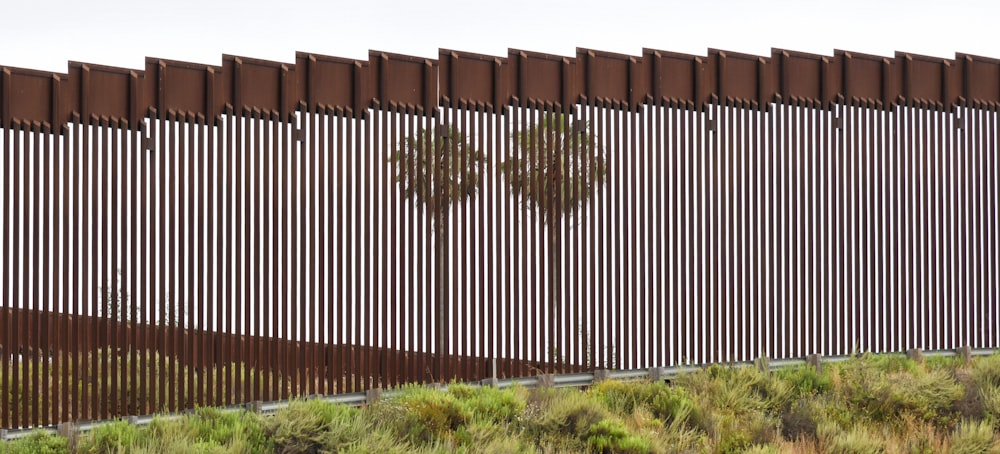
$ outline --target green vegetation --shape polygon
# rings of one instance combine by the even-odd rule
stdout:
[[[339,452],[435,453],[440,452],[530,453],[581,452],[601,453],[742,452],[765,453],[1000,453],[1000,355],[975,359],[972,363],[935,360],[920,364],[899,355],[864,356],[840,363],[824,365],[822,373],[804,365],[769,373],[754,367],[711,366],[664,383],[604,381],[582,391],[568,388],[516,388],[501,389],[454,384],[445,391],[416,385],[403,386],[398,393],[359,409],[315,400],[298,400],[272,417],[204,408],[176,419],[158,419],[143,428],[120,422],[101,426],[70,440],[40,432],[16,441],[0,443],[0,453],[57,452],[107,453],[126,452],[266,453]]]

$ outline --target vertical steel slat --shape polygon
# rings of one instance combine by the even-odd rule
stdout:
[[[341,317],[339,296],[342,290],[340,285],[335,286],[334,276],[336,259],[340,253],[339,248],[335,256],[333,252],[335,242],[339,245],[340,237],[337,228],[340,222],[334,223],[333,218],[340,211],[335,209],[335,199],[339,203],[339,166],[340,154],[336,152],[336,146],[339,142],[340,131],[337,127],[339,115],[336,115],[332,108],[328,106],[323,109],[323,114],[326,121],[326,144],[325,155],[329,163],[326,167],[326,182],[321,189],[321,206],[324,195],[328,199],[324,218],[329,222],[326,233],[320,238],[329,238],[329,245],[325,247],[321,262],[326,268],[325,278],[326,288],[324,304],[328,306],[327,314],[325,359],[326,363],[326,387],[323,391],[328,394],[338,393],[342,391],[336,371],[341,370],[338,350],[343,347],[336,337],[342,331],[337,323]],[[267,239],[269,234],[265,229],[264,262],[270,263],[267,256]],[[269,274],[265,273],[263,278],[265,282],[265,295],[269,295],[268,287]],[[269,342],[264,342],[265,349],[269,349]],[[265,172],[264,188],[268,186]],[[270,318],[270,326],[275,322]],[[269,356],[264,356],[266,361]]]
[[[330,332],[327,323],[325,310],[329,310],[327,292],[324,279],[326,258],[325,229],[325,220],[328,214],[324,209],[325,182],[325,161],[330,152],[325,140],[331,131],[323,129],[326,117],[321,106],[317,106],[311,110],[314,117],[312,136],[315,157],[316,175],[312,189],[314,199],[312,206],[314,221],[312,225],[313,245],[313,278],[316,288],[316,295],[313,303],[317,308],[315,326],[317,331],[314,335],[314,358],[313,379],[315,383],[314,392],[318,394],[330,394],[326,378],[328,365],[326,353],[329,347],[330,341],[326,334]],[[257,332],[261,332],[261,325],[258,317]]]
[[[529,261],[533,256],[533,251],[529,252],[530,241],[529,216],[523,209],[525,204],[512,196],[512,210],[514,214],[513,240],[516,278],[512,289],[521,318],[521,321],[514,333],[515,338],[520,341],[521,350],[518,376],[528,374],[530,369],[526,367],[527,362],[534,357],[531,347],[536,340],[532,336],[544,332],[544,328],[536,323],[533,330],[529,330],[531,317],[531,307],[529,302],[535,301],[530,293],[530,280]],[[528,100],[521,100],[516,109],[515,123],[510,126],[511,148],[510,155],[519,168],[512,170],[515,176],[509,177],[523,190],[532,184],[531,176],[527,171],[532,154],[531,149],[534,143],[529,130],[531,122],[530,107]],[[521,226],[520,235],[517,230],[517,225]]]
[[[670,327],[666,315],[669,305],[665,296],[671,294],[669,284],[664,285],[663,279],[665,268],[670,265],[668,260],[664,265],[664,256],[674,252],[669,248],[670,225],[663,222],[664,202],[668,205],[670,201],[669,184],[670,170],[664,159],[665,151],[662,145],[663,138],[664,110],[658,100],[649,106],[649,114],[647,118],[647,140],[651,141],[648,149],[651,165],[649,169],[650,188],[656,196],[651,196],[646,207],[650,222],[654,224],[647,230],[647,240],[656,256],[650,259],[648,274],[651,288],[647,303],[650,307],[650,315],[648,323],[648,366],[666,366],[668,359],[666,352],[669,336],[656,335],[657,331],[656,327]],[[664,246],[664,229],[668,240]],[[666,188],[663,182],[667,179]]]
[[[786,139],[787,154],[786,197],[786,259],[785,268],[788,275],[786,291],[785,319],[787,328],[784,355],[795,357],[801,354],[800,350],[803,328],[800,317],[802,305],[801,254],[801,199],[800,156],[803,152],[802,133],[802,112],[800,100],[792,97],[786,107],[788,114],[788,129]]]
[[[99,265],[94,271],[101,277],[100,282],[104,291],[100,303],[102,329],[98,333],[100,337],[98,343],[100,363],[100,415],[103,420],[110,417],[111,411],[110,407],[112,398],[110,394],[114,390],[109,388],[110,374],[109,369],[111,358],[111,332],[112,324],[109,309],[114,306],[110,299],[114,295],[110,285],[108,255],[111,232],[108,224],[111,213],[110,201],[111,197],[109,189],[111,176],[109,172],[111,128],[107,117],[101,117],[99,121],[101,140],[100,208],[101,224],[99,237],[100,251]]]
[[[972,101],[966,100],[963,106],[961,124],[965,135],[960,139],[959,148],[963,164],[960,191],[963,226],[961,241],[961,256],[962,302],[961,306],[962,314],[961,321],[962,327],[959,347],[973,345],[974,329],[974,323],[970,320],[975,317],[972,304],[973,296],[973,287],[971,275],[975,272],[972,263],[974,253],[974,248],[970,253],[970,247],[975,248],[974,244],[970,245],[970,237],[974,237],[975,231],[971,221],[973,209],[972,200],[975,191],[973,170],[974,160],[971,154],[975,153],[974,130],[974,113]]]
[[[986,129],[984,125],[986,106],[981,104],[975,111],[976,129],[978,133],[976,137],[974,162],[975,170],[975,220],[973,224],[975,245],[974,286],[976,293],[976,312],[973,347],[978,348],[984,347],[984,334],[987,329],[985,317],[985,307],[983,281],[984,266],[983,261],[984,250],[983,206],[984,202],[983,191],[983,174],[984,146]]]
[[[820,338],[823,329],[817,322],[822,320],[818,315],[822,299],[821,286],[822,281],[817,272],[817,259],[821,252],[819,248],[820,241],[819,236],[820,224],[818,220],[818,215],[823,205],[817,203],[817,199],[822,192],[819,183],[820,164],[822,157],[819,145],[821,131],[824,125],[820,121],[820,116],[822,109],[820,102],[814,101],[807,104],[806,115],[811,114],[807,128],[807,155],[808,163],[805,167],[804,175],[809,179],[804,197],[806,208],[804,227],[812,227],[806,231],[808,239],[803,243],[808,251],[808,278],[803,280],[808,289],[807,301],[809,337],[803,354],[814,354],[821,353]]]
[[[246,353],[243,375],[245,393],[243,402],[264,400],[262,386],[265,367],[263,322],[271,322],[266,312],[268,300],[261,290],[264,285],[263,268],[267,266],[262,239],[265,221],[261,217],[262,201],[266,188],[262,188],[261,177],[263,165],[262,161],[269,139],[268,128],[265,119],[271,116],[269,112],[255,107],[247,121],[248,138],[245,166],[246,190],[246,241],[247,265],[246,274],[247,278],[245,307],[246,315],[246,333],[243,338]]]
[[[892,171],[893,175],[894,199],[893,207],[896,214],[893,218],[894,243],[892,265],[894,273],[893,280],[893,316],[898,320],[905,320],[902,314],[903,304],[902,292],[904,288],[901,281],[903,277],[901,269],[906,260],[901,258],[904,246],[902,242],[903,232],[901,225],[905,218],[902,206],[905,202],[902,198],[903,188],[902,169],[902,159],[905,149],[901,149],[905,143],[902,135],[904,123],[903,118],[904,109],[901,105],[896,107],[892,124],[893,130]],[[897,324],[893,326],[890,347],[898,350],[902,344],[902,327]]]
[[[673,245],[671,268],[674,283],[672,288],[673,312],[671,319],[671,326],[673,345],[670,349],[669,364],[680,364],[690,356],[685,353],[685,349],[688,344],[686,327],[688,294],[688,271],[690,267],[687,260],[688,241],[689,237],[687,226],[688,218],[686,188],[686,170],[685,151],[689,149],[689,136],[685,135],[687,122],[687,111],[673,99],[665,103],[660,99],[661,106],[669,116],[670,121],[667,126],[668,148],[670,152],[667,156],[673,177],[673,208],[677,214],[673,218],[672,236],[670,240]]]
[[[20,257],[22,242],[20,212],[24,203],[21,198],[22,164],[20,159],[25,150],[22,139],[23,131],[23,124],[14,118],[10,124],[13,139],[11,148],[13,169],[12,182],[12,196],[13,204],[11,213],[13,229],[10,241],[12,251],[11,258]],[[11,287],[11,319],[15,310],[23,314],[28,305],[21,298],[22,266],[12,266]],[[22,352],[23,344],[23,338],[19,329],[23,323],[24,314],[18,320],[9,320],[9,338],[12,352]],[[19,369],[25,369],[23,354],[12,354],[11,374],[9,386],[9,390],[21,389],[19,385]],[[24,421],[27,407],[27,400],[14,401],[11,411],[11,427],[22,427],[26,425]]]
[[[636,201],[639,197],[636,187],[637,181],[637,171],[635,167],[641,153],[636,140],[637,133],[641,136],[641,129],[635,126],[641,123],[640,114],[623,102],[620,106],[621,111],[625,113],[625,121],[623,121],[623,134],[628,135],[628,142],[622,144],[626,148],[624,157],[626,173],[625,179],[625,190],[627,194],[636,194],[624,204],[625,237],[623,241],[630,260],[626,260],[623,266],[626,277],[625,280],[630,289],[626,294],[631,303],[624,306],[629,316],[623,316],[622,334],[630,338],[631,361],[627,367],[639,368],[639,339],[642,324],[640,318],[641,281],[638,279],[637,246],[640,234],[637,227],[637,212]],[[623,347],[627,343],[623,338]]]
[[[751,100],[748,125],[749,144],[747,150],[746,164],[745,207],[747,221],[751,224],[747,229],[745,236],[750,258],[747,275],[748,306],[751,314],[749,322],[751,323],[746,332],[744,350],[746,359],[761,357],[764,353],[762,338],[764,330],[765,312],[762,306],[764,300],[763,293],[766,287],[763,285],[765,260],[762,250],[762,238],[764,227],[764,210],[762,202],[766,200],[765,180],[763,172],[766,170],[763,150],[766,146],[766,127],[767,115],[766,106]]]
[[[127,362],[127,389],[132,392],[126,391],[126,414],[139,414],[137,392],[139,387],[138,372],[139,367],[138,334],[140,327],[138,320],[138,307],[139,303],[138,286],[138,220],[139,216],[137,211],[138,179],[139,140],[141,132],[140,123],[126,123],[126,132],[128,139],[127,156],[130,169],[124,176],[128,192],[128,218],[131,222],[126,229],[126,237],[123,241],[127,246],[129,253],[126,260],[127,273],[129,284],[129,321],[126,325],[126,340],[128,361]],[[67,314],[65,306],[62,313]]]
[[[721,119],[721,108],[717,101],[707,106],[709,124],[707,126],[710,175],[708,184],[710,195],[708,202],[708,238],[707,247],[709,275],[708,294],[706,301],[708,312],[708,337],[706,346],[708,362],[720,362],[719,340],[722,320],[721,312],[722,298],[720,288],[722,281],[721,277],[722,261],[720,202],[721,183],[720,174],[721,136],[720,130],[724,129]]]
[[[378,306],[377,295],[374,289],[373,270],[377,268],[378,262],[373,257],[377,252],[377,248],[374,244],[372,237],[376,217],[370,189],[377,183],[373,177],[372,156],[378,151],[375,142],[381,125],[374,109],[370,109],[363,125],[363,134],[364,146],[363,163],[359,162],[359,167],[363,184],[359,190],[364,192],[361,206],[363,229],[358,230],[363,232],[363,239],[361,243],[369,252],[362,255],[361,276],[363,280],[363,294],[362,301],[368,302],[368,306],[364,310],[365,315],[360,333],[364,352],[361,373],[363,382],[362,389],[367,390],[375,386],[373,380],[375,369],[374,365],[376,360],[375,352],[377,339],[377,328],[376,311]]]
[[[925,103],[921,102],[917,110],[917,132],[920,136],[919,140],[918,153],[913,161],[915,185],[915,210],[914,227],[917,231],[915,248],[917,252],[916,268],[916,295],[918,302],[919,317],[917,317],[918,338],[915,348],[929,349],[928,341],[929,321],[930,313],[927,307],[928,300],[927,293],[927,279],[926,268],[928,248],[926,227],[929,216],[926,211],[925,202],[927,191],[922,166],[928,154],[928,128],[927,119],[929,112]]]
[[[869,183],[867,167],[870,160],[870,116],[872,109],[876,108],[876,103],[872,100],[867,100],[857,107],[857,132],[856,165],[855,169],[857,193],[855,194],[856,200],[856,261],[855,270],[857,285],[857,307],[855,315],[858,326],[855,336],[861,349],[868,351],[873,350],[870,340],[870,325],[862,321],[868,320],[871,313],[870,292],[868,249],[869,220],[868,203]]]
[[[313,344],[315,329],[315,281],[312,277],[315,272],[314,212],[314,202],[315,192],[312,187],[315,181],[315,130],[314,125],[315,115],[303,108],[299,116],[300,126],[299,146],[301,159],[302,178],[300,184],[303,194],[300,204],[302,208],[301,217],[300,246],[303,251],[301,258],[300,324],[299,349],[302,353],[299,366],[300,394],[311,394],[315,392]]]
[[[229,333],[232,344],[231,371],[233,387],[228,389],[227,404],[243,403],[248,384],[244,377],[244,371],[248,354],[247,350],[249,329],[249,298],[248,285],[244,280],[249,267],[250,254],[246,251],[249,240],[244,234],[250,226],[244,227],[245,216],[244,207],[248,191],[246,174],[247,148],[251,146],[251,138],[248,124],[251,120],[251,109],[245,104],[236,104],[234,136],[235,149],[231,163],[234,180],[230,190],[233,194],[233,205],[229,205],[233,212],[233,235],[232,242],[235,256],[229,256],[233,263],[233,277],[234,311],[233,330]]]
[[[10,381],[12,359],[14,350],[11,336],[14,308],[10,298],[14,284],[11,280],[10,269],[10,263],[15,256],[10,252],[11,244],[16,242],[10,235],[10,211],[13,188],[10,162],[14,153],[11,141],[12,132],[9,119],[4,116],[0,121],[0,139],[2,145],[0,158],[3,162],[3,184],[0,189],[3,195],[2,222],[3,234],[1,240],[3,253],[0,257],[2,272],[0,276],[0,287],[3,291],[0,295],[0,326],[5,334],[0,334],[0,340],[5,347],[0,362],[0,374],[2,378],[0,385],[0,391],[6,396],[10,389]],[[9,399],[0,399],[0,424],[5,428],[15,426],[11,423],[10,416],[12,411]],[[4,72],[0,74],[3,79],[4,85],[0,87],[6,97],[8,91],[7,84],[8,73]]]
[[[915,196],[916,192],[914,138],[916,125],[914,108],[907,106],[903,106],[906,121],[905,128],[906,143],[902,154],[903,192],[901,199],[903,205],[904,239],[904,248],[901,252],[904,258],[905,267],[909,269],[906,275],[906,283],[904,287],[905,299],[905,320],[918,321],[919,317],[916,305],[918,296],[916,285],[916,228],[913,224],[915,220]],[[905,327],[904,343],[902,349],[915,348],[916,326],[909,325]]]
[[[933,141],[931,147],[931,152],[928,157],[928,173],[930,177],[931,195],[930,193],[932,231],[931,236],[931,258],[933,269],[931,284],[933,288],[931,292],[934,308],[934,316],[935,320],[933,349],[944,349],[945,307],[946,301],[944,292],[945,284],[945,276],[944,255],[941,251],[945,248],[943,233],[943,224],[947,218],[943,216],[944,204],[944,191],[942,186],[944,179],[943,170],[945,131],[943,125],[947,118],[942,105],[938,103],[935,108],[932,130]],[[883,340],[885,335],[883,330]]]
[[[887,298],[887,279],[886,272],[887,266],[886,255],[888,251],[888,244],[885,225],[889,211],[886,204],[888,189],[885,185],[885,177],[888,171],[887,148],[885,144],[888,135],[888,105],[877,111],[875,127],[876,132],[875,157],[873,164],[877,169],[877,188],[878,204],[875,210],[877,214],[877,227],[876,246],[873,247],[878,258],[876,267],[877,273],[876,280],[878,288],[877,316],[879,323],[874,327],[879,329],[880,334],[877,345],[878,351],[889,351],[886,342],[888,337],[887,333],[890,319],[886,307],[888,303]]]
[[[195,366],[193,355],[192,337],[187,329],[194,328],[190,322],[192,315],[193,281],[193,188],[185,186],[193,183],[194,142],[192,116],[189,112],[178,113],[178,126],[181,136],[178,142],[178,176],[177,180],[178,214],[178,260],[177,313],[172,324],[179,337],[177,344],[178,384],[178,409],[194,408],[193,396],[194,392],[193,379],[193,370]]]
[[[370,188],[373,193],[372,228],[377,231],[373,243],[375,262],[373,268],[373,285],[372,292],[377,295],[371,308],[375,314],[372,318],[374,322],[373,327],[373,342],[374,366],[372,386],[378,388],[386,388],[390,361],[388,329],[389,321],[387,290],[388,290],[387,265],[388,261],[387,236],[387,205],[384,201],[388,181],[384,174],[382,163],[387,161],[387,157],[382,157],[383,153],[389,154],[389,134],[392,127],[392,103],[380,107],[377,113],[377,122],[375,131],[373,157],[375,164],[372,169],[374,181]]]
[[[288,252],[287,234],[284,233],[287,225],[288,209],[285,189],[288,179],[288,168],[287,164],[290,124],[282,118],[279,112],[270,109],[265,117],[270,126],[270,169],[266,174],[270,176],[268,183],[271,189],[270,206],[270,220],[267,238],[274,243],[270,250],[273,255],[267,264],[272,271],[270,282],[274,289],[269,294],[271,301],[271,325],[272,341],[268,343],[268,350],[271,360],[269,369],[270,387],[269,399],[281,399],[286,397],[289,384],[287,365],[291,355],[287,352],[288,340],[288,295],[290,291],[287,262]]]
[[[489,138],[495,137],[495,132],[490,127],[489,116],[490,108],[484,104],[477,103],[475,113],[477,147],[479,159],[477,200],[478,218],[475,240],[478,240],[478,247],[473,249],[479,252],[477,269],[479,273],[478,282],[482,283],[479,292],[478,318],[480,322],[478,332],[480,341],[477,349],[478,357],[475,379],[482,379],[487,377],[489,373],[495,373],[485,361],[495,359],[493,351],[494,341],[492,295],[493,287],[488,265],[492,259],[492,245],[487,246],[486,237],[493,239],[492,220],[487,214],[492,207],[490,196],[492,192],[487,185],[487,180],[492,181],[489,177],[490,161],[494,151]],[[395,213],[395,199],[393,199],[393,208]],[[405,292],[400,300],[405,300]],[[395,227],[392,236],[395,238]]]
[[[743,277],[746,271],[746,265],[750,262],[745,249],[748,244],[743,236],[746,229],[745,213],[741,211],[744,155],[746,154],[746,113],[747,109],[742,100],[735,100],[730,108],[729,130],[731,151],[729,203],[730,219],[729,239],[730,253],[729,263],[730,269],[730,307],[727,320],[729,327],[728,352],[727,356],[730,361],[740,361],[744,359],[741,353],[745,346],[741,335],[747,330],[748,318],[744,303],[744,296],[749,287],[743,285]]]
[[[670,273],[670,261],[663,261],[664,254],[677,253],[672,251],[670,237],[676,233],[671,230],[669,222],[663,223],[663,213],[671,204],[670,179],[671,173],[669,150],[663,146],[663,131],[669,128],[668,119],[664,118],[666,111],[660,101],[656,100],[649,105],[646,129],[647,138],[650,142],[649,149],[650,160],[649,173],[649,187],[654,195],[650,197],[646,208],[649,221],[653,225],[647,230],[648,242],[653,245],[647,252],[656,256],[649,258],[649,284],[651,288],[647,302],[650,317],[647,326],[649,367],[665,367],[668,361],[667,346],[670,339],[668,335],[658,336],[653,333],[662,333],[671,328],[667,318],[671,299],[676,298],[673,287],[663,281],[663,275]],[[667,238],[665,248],[663,236]]]
[[[57,358],[48,356],[53,353],[50,343],[50,327],[52,319],[49,309],[53,304],[53,283],[51,255],[51,249],[52,225],[51,221],[53,192],[51,188],[53,180],[52,175],[54,170],[52,161],[56,152],[52,143],[52,132],[48,124],[43,124],[36,132],[40,137],[42,145],[40,159],[44,158],[41,207],[42,213],[42,260],[41,264],[42,274],[41,278],[43,289],[40,311],[38,312],[39,334],[39,342],[35,348],[41,351],[37,356],[41,364],[41,381],[40,386],[41,402],[41,424],[51,424],[55,416],[55,406],[51,404],[56,399],[52,394],[52,362]]]
[[[220,234],[220,252],[224,273],[220,294],[225,293],[223,314],[219,319],[219,329],[221,341],[221,359],[222,365],[216,386],[219,402],[225,405],[232,404],[233,386],[232,371],[232,362],[234,358],[234,331],[233,324],[234,318],[233,305],[234,301],[233,272],[233,191],[234,186],[233,175],[234,160],[233,151],[236,131],[239,120],[237,110],[227,104],[223,135],[225,143],[224,156],[220,156],[219,170],[223,173],[224,182],[220,190],[219,208],[220,212],[220,226],[223,230]],[[225,194],[224,202],[222,195],[223,190]]]
[[[26,344],[22,353],[22,361],[27,362],[23,367],[23,381],[26,389],[22,392],[27,396],[39,396],[38,384],[38,330],[36,325],[40,299],[39,266],[40,258],[39,235],[39,205],[40,191],[39,182],[40,178],[39,162],[41,154],[36,122],[27,124],[27,140],[31,144],[30,148],[26,147],[26,152],[30,152],[30,166],[26,171],[26,179],[30,176],[31,202],[25,204],[26,211],[25,220],[31,219],[33,228],[26,226],[25,231],[26,236],[31,235],[25,240],[26,248],[30,247],[31,261],[26,273],[24,285],[30,289],[29,304],[24,305],[31,310],[27,315],[27,330]],[[30,412],[26,409],[29,417],[27,421],[30,425],[39,425],[38,408],[38,399],[30,399]],[[24,293],[28,296],[29,290]],[[26,183],[26,193],[28,188]]]
[[[199,293],[201,299],[203,327],[200,354],[203,360],[203,368],[199,393],[204,393],[203,405],[217,405],[218,396],[214,391],[215,376],[218,371],[218,358],[215,354],[216,342],[218,331],[215,327],[214,317],[219,309],[219,300],[215,291],[218,274],[221,269],[217,264],[218,256],[213,256],[211,246],[219,236],[218,220],[214,206],[216,180],[215,176],[214,159],[221,149],[216,141],[221,139],[221,134],[216,136],[216,130],[222,128],[219,117],[212,113],[208,113],[202,130],[203,134],[199,143],[199,155],[204,162],[199,178],[199,186],[203,192],[200,213],[202,220],[199,237],[199,247],[201,251],[199,266],[202,282]]]
[[[988,155],[992,161],[993,169],[989,182],[990,210],[993,216],[988,218],[990,238],[990,246],[986,249],[989,253],[988,273],[992,280],[988,285],[991,290],[989,301],[991,302],[990,315],[986,320],[998,320],[998,309],[1000,309],[1000,301],[998,297],[997,287],[1000,283],[998,279],[998,269],[997,250],[1000,246],[998,242],[998,214],[1000,210],[998,206],[998,190],[997,179],[1000,175],[1000,162],[997,158],[997,147],[998,133],[997,129],[998,115],[998,104],[991,104],[989,110],[991,119],[988,123],[989,131],[988,136]],[[996,346],[1000,340],[1000,330],[995,323],[989,326],[989,336],[987,341],[989,345]]]
[[[388,251],[391,255],[388,266],[392,273],[385,273],[384,278],[387,286],[392,280],[388,300],[390,311],[386,314],[390,319],[388,336],[390,341],[386,348],[391,348],[391,355],[386,386],[399,386],[408,373],[408,368],[405,323],[400,323],[400,317],[412,317],[405,307],[406,294],[405,279],[399,278],[390,278],[390,276],[398,276],[402,269],[400,259],[405,260],[405,253],[397,242],[399,233],[397,229],[398,223],[404,222],[403,228],[405,231],[405,221],[398,216],[397,193],[392,187],[393,176],[389,169],[384,169],[385,193],[389,199],[388,205],[390,230]],[[389,133],[389,142],[385,145],[387,158],[393,154],[396,147],[401,141],[400,136],[401,132],[405,134],[405,126],[408,116],[405,107],[397,104],[391,112],[391,125]]]
[[[110,288],[113,295],[112,300],[105,303],[113,306],[107,321],[109,337],[108,341],[109,349],[108,359],[110,363],[110,393],[108,397],[110,406],[110,415],[118,415],[121,410],[120,406],[123,387],[119,386],[120,358],[120,329],[123,323],[123,317],[128,313],[123,311],[119,277],[121,270],[119,266],[119,166],[121,154],[120,138],[121,130],[121,124],[118,118],[111,118],[109,122],[109,131],[111,135],[110,148],[111,172],[109,176],[111,185],[110,200],[111,223],[110,230],[111,277]]]
[[[354,288],[356,293],[353,317],[355,321],[353,334],[354,340],[355,362],[353,371],[354,381],[353,391],[364,390],[364,370],[362,366],[365,359],[363,350],[365,346],[364,337],[362,308],[361,301],[371,301],[363,288],[362,279],[365,273],[363,254],[356,252]],[[355,175],[353,181],[355,193],[354,210],[355,230],[360,238],[363,228],[364,214],[362,207],[361,181],[363,178],[361,156],[356,160],[354,169]],[[355,120],[355,124],[352,148],[365,150],[364,157],[370,151],[362,148],[367,136],[369,115],[367,111],[363,111],[361,118]],[[355,247],[367,246],[367,242],[355,240]]]
[[[786,228],[787,214],[786,209],[788,172],[786,168],[788,148],[788,127],[789,107],[786,100],[780,100],[775,106],[774,133],[775,137],[773,170],[774,174],[774,213],[771,219],[774,239],[772,260],[774,261],[774,291],[773,295],[774,307],[774,323],[773,327],[774,345],[773,355],[777,358],[787,355],[788,323],[788,257],[787,253]]]
[[[357,349],[360,343],[356,338],[356,327],[359,322],[359,316],[356,310],[352,312],[352,300],[356,305],[358,298],[354,297],[356,288],[350,284],[352,280],[349,271],[358,267],[349,265],[349,258],[352,254],[348,253],[341,256],[343,259],[340,265],[343,285],[346,289],[344,314],[345,318],[343,325],[346,333],[345,342],[349,342],[353,347],[345,347],[348,351],[348,366],[345,371],[346,388],[352,391],[357,391],[355,382],[357,369]],[[351,178],[352,164],[352,153],[342,148],[341,153],[344,157],[344,184],[345,192],[343,201],[346,208],[346,218],[343,223],[347,231],[343,238],[353,238],[352,231],[352,194],[353,185],[357,177]],[[353,147],[355,142],[355,131],[360,131],[359,119],[352,116],[350,119],[344,119],[344,126],[346,134],[342,143],[342,147]],[[348,251],[358,243],[354,241],[347,245]],[[352,318],[355,323],[352,327]]]

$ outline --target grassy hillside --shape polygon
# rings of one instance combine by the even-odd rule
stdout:
[[[273,417],[264,417],[250,413],[228,413],[207,407],[177,420],[159,420],[141,429],[123,422],[104,426],[71,440],[41,433],[14,442],[0,443],[0,452],[109,452],[396,452],[400,453],[451,452],[499,453],[538,452],[656,453],[685,452],[972,453],[1000,452],[1000,355],[976,359],[967,365],[957,358],[930,358],[922,365],[898,355],[866,356],[826,366],[821,374],[806,365],[768,373],[753,367],[709,367],[665,383],[605,381],[585,390],[545,388],[494,389],[452,385],[445,391],[416,386],[404,388],[401,394],[358,409],[317,400],[296,402]]]

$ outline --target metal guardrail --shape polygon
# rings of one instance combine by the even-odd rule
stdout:
[[[668,380],[684,374],[693,372],[713,364],[697,365],[679,365],[670,367],[629,370],[597,370],[585,373],[551,374],[503,379],[488,378],[478,382],[460,383],[471,386],[494,386],[501,389],[517,386],[533,387],[542,386],[565,387],[588,387],[603,380]],[[37,431],[59,434],[71,430],[86,432],[121,419],[80,422],[72,426],[67,424],[11,430],[0,430],[0,440],[13,440],[26,437]],[[309,397],[329,402],[353,406],[360,406],[381,398],[393,398],[401,393],[400,389],[389,390],[373,389],[369,391]],[[812,359],[817,364],[836,363],[848,360],[856,356],[839,356],[823,357],[818,354],[810,357],[765,360],[769,371],[810,364]],[[955,350],[922,351],[918,349],[904,352],[881,353],[881,355],[908,355],[917,352],[924,357],[952,357],[961,356],[978,357],[1000,354],[1000,350],[966,348]],[[292,400],[250,402],[245,404],[220,407],[223,412],[251,411],[266,415],[272,415],[289,406]],[[127,417],[123,420],[140,427],[150,424],[154,419],[178,419],[194,411],[190,410],[185,412]],[[727,367],[752,367],[756,362],[740,362],[736,363],[715,363]],[[445,392],[449,385],[435,385]]]

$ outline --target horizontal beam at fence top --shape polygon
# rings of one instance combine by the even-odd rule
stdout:
[[[902,104],[945,110],[961,105],[1000,105],[1000,60],[958,53],[953,60],[898,52],[892,58],[837,50],[830,56],[775,49],[767,57],[711,49],[703,56],[648,49],[636,56],[578,48],[576,57],[562,56],[512,49],[503,57],[440,49],[438,60],[370,50],[368,61],[297,52],[294,64],[227,55],[218,66],[146,57],[145,69],[132,69],[69,61],[66,74],[0,66],[0,125],[9,125],[16,120],[25,123],[65,124],[77,117],[85,122],[104,117],[125,120],[134,125],[153,112],[176,112],[182,117],[214,119],[230,110],[240,115],[256,109],[285,119],[295,111],[325,112],[358,117],[370,108],[397,108],[406,112],[434,114],[438,106],[497,111],[508,105],[548,104],[567,111],[577,104],[599,105],[630,110],[644,104],[672,105],[700,109],[712,103],[730,103],[765,109],[773,102],[829,107],[838,101],[889,109]]]
[[[683,365],[636,370],[596,371],[583,373],[553,374],[503,379],[488,379],[481,382],[459,383],[471,387],[490,386],[505,388],[517,386],[534,387],[547,385],[557,387],[586,387],[605,379],[618,380],[669,380],[682,374],[696,371],[713,364]],[[372,402],[375,395],[379,398],[394,398],[403,392],[398,389],[382,391],[375,389],[369,391],[320,396],[307,396],[313,399],[321,399],[328,402],[354,406],[361,406]],[[290,405],[291,400],[253,402],[216,408],[229,412],[248,410],[271,416]],[[0,441],[8,441],[26,437],[38,430],[57,435],[62,425],[9,430],[0,429]],[[137,426],[146,426],[157,418],[169,420],[180,418],[196,410],[189,410],[179,413],[155,415],[131,416],[123,419]],[[783,368],[809,364],[809,357],[767,360],[768,370],[772,372]],[[118,420],[108,420],[81,422],[72,427],[77,432],[86,432]],[[951,350],[921,351],[923,357],[948,357],[963,356],[962,349]],[[964,348],[970,357],[997,355],[999,350]],[[817,356],[819,364],[842,362],[857,356],[837,356],[827,357]],[[734,367],[752,367],[754,362],[720,363],[716,365]],[[443,391],[447,391],[448,385],[430,384]],[[902,355],[906,352],[878,353],[878,355]]]

